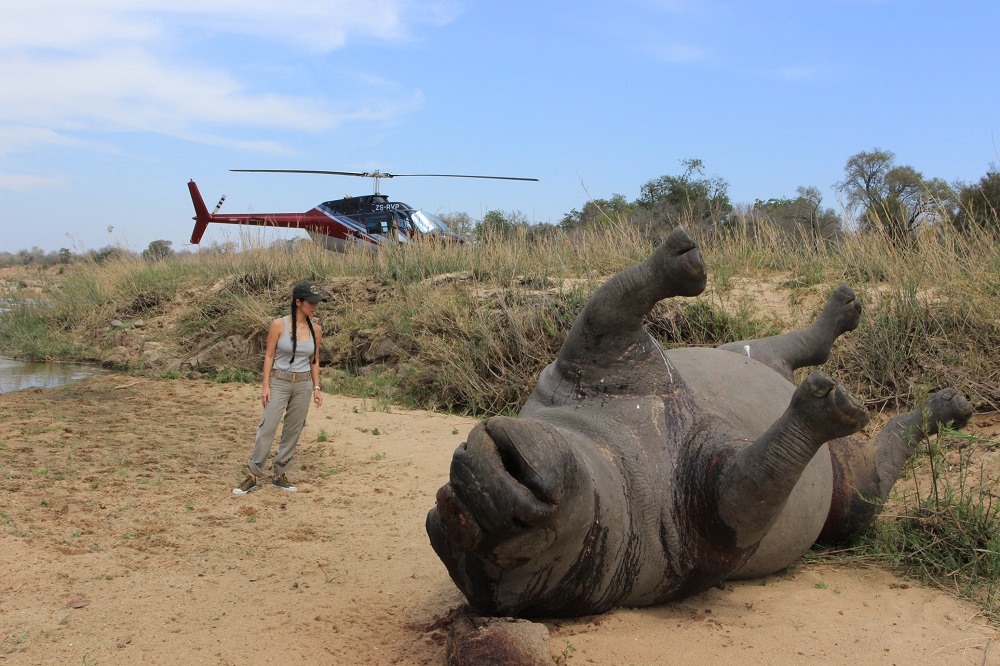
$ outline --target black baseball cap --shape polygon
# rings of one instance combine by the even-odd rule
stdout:
[[[306,282],[296,284],[293,290],[292,295],[294,299],[304,300],[314,304],[327,300],[320,292],[314,284]]]

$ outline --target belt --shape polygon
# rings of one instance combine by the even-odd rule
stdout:
[[[301,381],[311,380],[311,371],[299,372],[290,372],[276,369],[272,369],[270,377],[294,383]]]

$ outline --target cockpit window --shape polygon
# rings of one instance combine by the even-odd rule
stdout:
[[[421,233],[434,234],[445,234],[452,235],[451,231],[439,217],[431,213],[419,210],[411,211],[411,219],[414,225]]]

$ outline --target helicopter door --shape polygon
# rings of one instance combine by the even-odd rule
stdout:
[[[389,236],[390,230],[396,226],[395,221],[391,212],[382,212],[378,213],[370,213],[359,216],[369,234],[374,234],[384,236]]]
[[[398,237],[401,242],[407,242],[414,233],[411,221],[405,211],[397,210],[394,213],[395,218],[394,222]]]

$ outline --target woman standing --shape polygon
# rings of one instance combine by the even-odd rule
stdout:
[[[318,409],[322,404],[322,395],[319,382],[319,353],[322,337],[322,328],[311,320],[319,302],[326,300],[314,285],[300,282],[293,289],[290,315],[272,321],[268,333],[263,370],[263,385],[261,399],[264,409],[251,456],[247,463],[248,474],[245,480],[231,492],[235,495],[244,495],[258,488],[258,477],[264,476],[263,466],[269,454],[279,422],[284,416],[284,423],[276,455],[272,463],[272,486],[290,492],[298,490],[287,480],[285,471],[291,464],[295,447],[305,422],[311,399]]]

